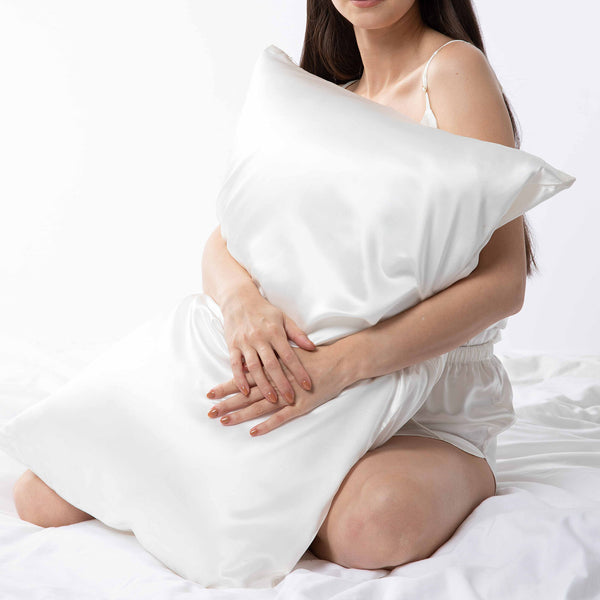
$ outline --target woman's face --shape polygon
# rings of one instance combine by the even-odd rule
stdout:
[[[357,28],[370,29],[377,29],[391,26],[405,16],[409,10],[418,0],[331,0],[335,8],[349,21]]]

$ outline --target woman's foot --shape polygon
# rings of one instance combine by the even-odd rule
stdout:
[[[55,527],[72,524],[95,518],[70,504],[48,486],[31,470],[27,470],[16,481],[13,488],[13,497],[18,514],[21,519],[42,527]]]

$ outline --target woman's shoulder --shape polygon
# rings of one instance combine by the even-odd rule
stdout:
[[[431,105],[436,116],[440,128],[461,135],[514,146],[514,140],[510,118],[503,96],[501,85],[485,54],[477,47],[470,43],[449,43],[436,55],[429,66],[428,75],[428,88]]]
[[[484,76],[486,75],[492,79],[499,89],[500,85],[488,60],[486,55],[477,46],[472,43],[456,39],[448,38],[442,40],[436,51],[435,57],[430,66],[429,71],[432,76],[447,76],[450,71],[457,70],[462,72],[467,71]]]

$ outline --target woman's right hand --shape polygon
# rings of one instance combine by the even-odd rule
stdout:
[[[301,387],[309,391],[312,385],[309,375],[290,345],[288,338],[304,349],[311,351],[317,348],[294,321],[281,310],[266,300],[255,287],[256,292],[241,291],[228,299],[221,308],[224,319],[224,332],[230,355],[233,377],[240,391],[248,397],[251,389],[244,371],[244,363],[264,397],[274,403],[278,402],[277,393],[290,404],[294,404],[294,390],[280,363],[280,358]],[[262,368],[267,371],[277,390],[271,385]]]

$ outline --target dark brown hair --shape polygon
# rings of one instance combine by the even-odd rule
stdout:
[[[307,16],[304,43],[299,66],[311,73],[337,84],[360,78],[363,72],[363,66],[352,23],[342,16],[330,0],[307,0]],[[460,39],[471,43],[481,50],[487,57],[478,21],[471,0],[416,0],[419,6],[421,17],[426,25],[453,39]],[[539,271],[534,256],[531,231],[525,215],[523,215],[527,270],[527,277],[531,276],[534,270]],[[511,120],[516,149],[521,147],[521,137],[514,113],[504,92],[503,97]]]

